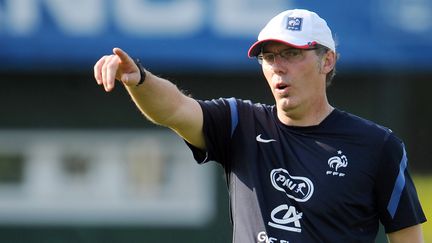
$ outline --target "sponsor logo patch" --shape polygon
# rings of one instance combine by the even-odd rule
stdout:
[[[277,169],[273,169],[270,174],[272,184],[276,190],[284,192],[288,197],[295,200],[299,202],[304,202],[310,199],[313,193],[314,189],[313,184],[311,180],[305,177],[297,176],[293,176],[289,174],[287,170],[281,168]]]

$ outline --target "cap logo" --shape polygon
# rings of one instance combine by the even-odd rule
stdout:
[[[288,17],[287,22],[287,28],[288,30],[297,31],[301,31],[302,27],[303,18],[295,17]]]

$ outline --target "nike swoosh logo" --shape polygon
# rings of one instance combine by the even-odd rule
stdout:
[[[256,141],[263,143],[277,142],[276,141],[275,139],[265,139],[261,138],[262,134],[260,134],[256,137]]]

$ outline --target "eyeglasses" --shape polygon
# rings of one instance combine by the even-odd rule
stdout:
[[[257,59],[260,64],[273,65],[275,62],[276,56],[280,56],[284,61],[292,63],[295,62],[302,60],[304,56],[304,51],[314,50],[318,49],[317,47],[313,47],[313,48],[304,49],[294,48],[289,48],[281,51],[277,53],[268,52],[264,53],[263,52],[257,56]]]

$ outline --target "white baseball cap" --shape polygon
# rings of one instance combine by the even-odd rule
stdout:
[[[331,31],[325,20],[320,17],[314,12],[302,9],[295,9],[291,10],[287,10],[273,17],[261,31],[258,36],[258,41],[251,46],[248,52],[248,56],[251,57],[257,56],[261,51],[262,44],[268,41],[276,41],[297,48],[305,49],[310,48],[317,44],[325,46],[335,52],[336,51],[335,44]]]

